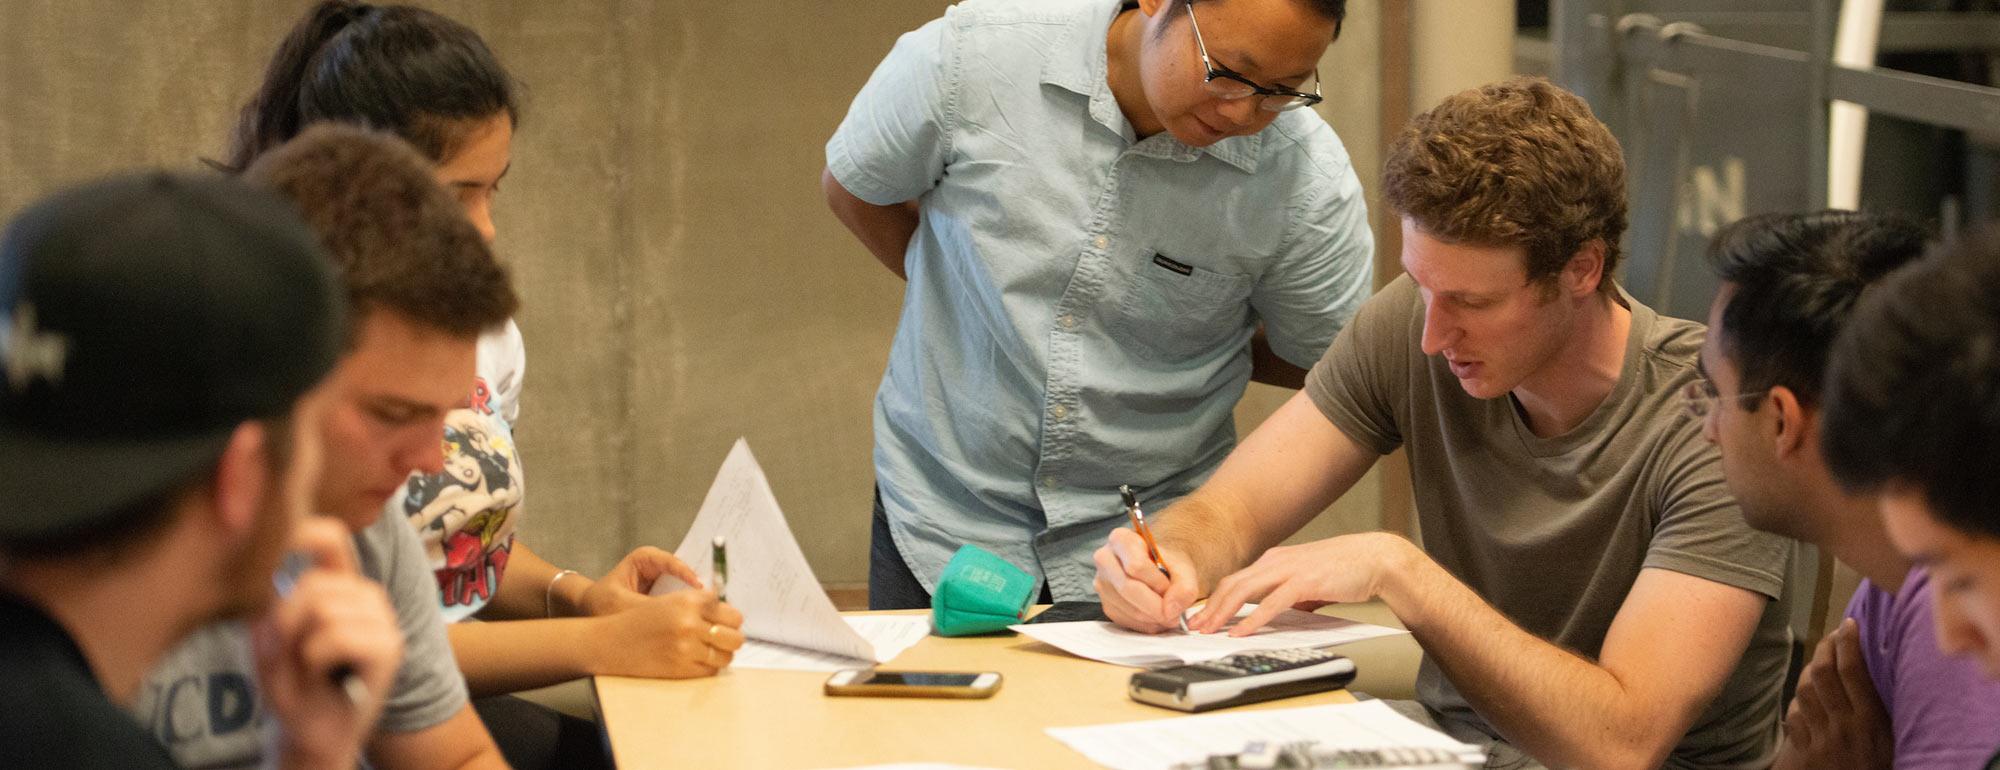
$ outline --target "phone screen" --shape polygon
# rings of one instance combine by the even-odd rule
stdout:
[[[874,672],[872,676],[857,680],[855,684],[862,684],[896,686],[966,687],[972,685],[980,675],[975,673],[935,673],[913,672]]]

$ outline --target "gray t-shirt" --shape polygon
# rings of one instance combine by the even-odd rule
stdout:
[[[1698,376],[1695,362],[1705,327],[1660,315],[1620,292],[1633,314],[1623,366],[1614,390],[1582,424],[1562,436],[1542,439],[1531,432],[1511,396],[1484,400],[1466,394],[1442,358],[1422,354],[1423,305],[1415,284],[1404,275],[1367,302],[1310,373],[1305,389],[1324,415],[1347,435],[1378,453],[1407,449],[1423,546],[1430,556],[1526,631],[1595,660],[1609,629],[1642,568],[1662,568],[1760,593],[1771,598],[1748,649],[1719,696],[1697,720],[1666,763],[1675,768],[1763,768],[1777,749],[1781,692],[1790,651],[1789,598],[1784,585],[1794,543],[1749,529],[1726,485],[1718,451],[1702,438],[1700,422],[1687,414],[1679,391]],[[1417,699],[1447,719],[1460,720],[1498,738],[1427,656],[1419,672]]]
[[[204,627],[161,659],[144,684],[132,711],[184,768],[257,768],[276,741],[280,726],[260,701],[245,623],[229,622]],[[414,732],[440,724],[468,704],[466,687],[453,656],[439,610],[436,583],[414,531],[400,518],[386,516],[354,537],[361,573],[386,587],[405,641],[404,659],[377,729],[386,732]]]

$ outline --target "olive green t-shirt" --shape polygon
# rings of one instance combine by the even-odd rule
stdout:
[[[1613,391],[1581,425],[1563,435],[1545,439],[1531,433],[1512,396],[1483,400],[1467,395],[1442,358],[1422,354],[1423,306],[1415,284],[1404,275],[1369,300],[1309,374],[1305,390],[1324,415],[1348,436],[1379,453],[1407,449],[1423,546],[1429,555],[1523,629],[1594,660],[1640,569],[1658,567],[1749,590],[1771,598],[1750,646],[1720,694],[1675,749],[1668,768],[1763,768],[1777,749],[1781,692],[1790,651],[1789,599],[1784,582],[1793,553],[1792,541],[1749,529],[1726,485],[1718,451],[1702,437],[1700,422],[1687,414],[1680,388],[1694,380],[1703,325],[1659,315],[1620,291],[1633,316],[1622,369]],[[1499,739],[1427,656],[1418,674],[1418,700],[1448,719],[1463,721]]]

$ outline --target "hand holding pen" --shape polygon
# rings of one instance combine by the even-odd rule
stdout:
[[[292,552],[273,581],[279,599],[251,625],[252,652],[262,697],[282,728],[281,763],[285,766],[353,766],[382,709],[402,660],[403,636],[383,587],[360,574],[348,531],[334,520],[311,516],[296,527]]]
[[[1184,558],[1163,552],[1155,539],[1135,494],[1128,486],[1121,486],[1120,491],[1131,529],[1113,529],[1106,545],[1093,555],[1098,571],[1095,584],[1107,616],[1122,626],[1150,633],[1156,633],[1176,628],[1188,631],[1183,612],[1197,599],[1198,590],[1193,567]]]

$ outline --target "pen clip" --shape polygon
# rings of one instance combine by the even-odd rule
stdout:
[[[1152,533],[1136,496],[1128,485],[1120,485],[1120,491],[1126,505],[1126,511],[1134,530],[1145,543],[1149,557],[1162,572],[1166,572],[1166,568]]]
[[[1121,484],[1119,488],[1124,507],[1132,525],[1136,531],[1145,528],[1144,514],[1134,492],[1129,486]]]

